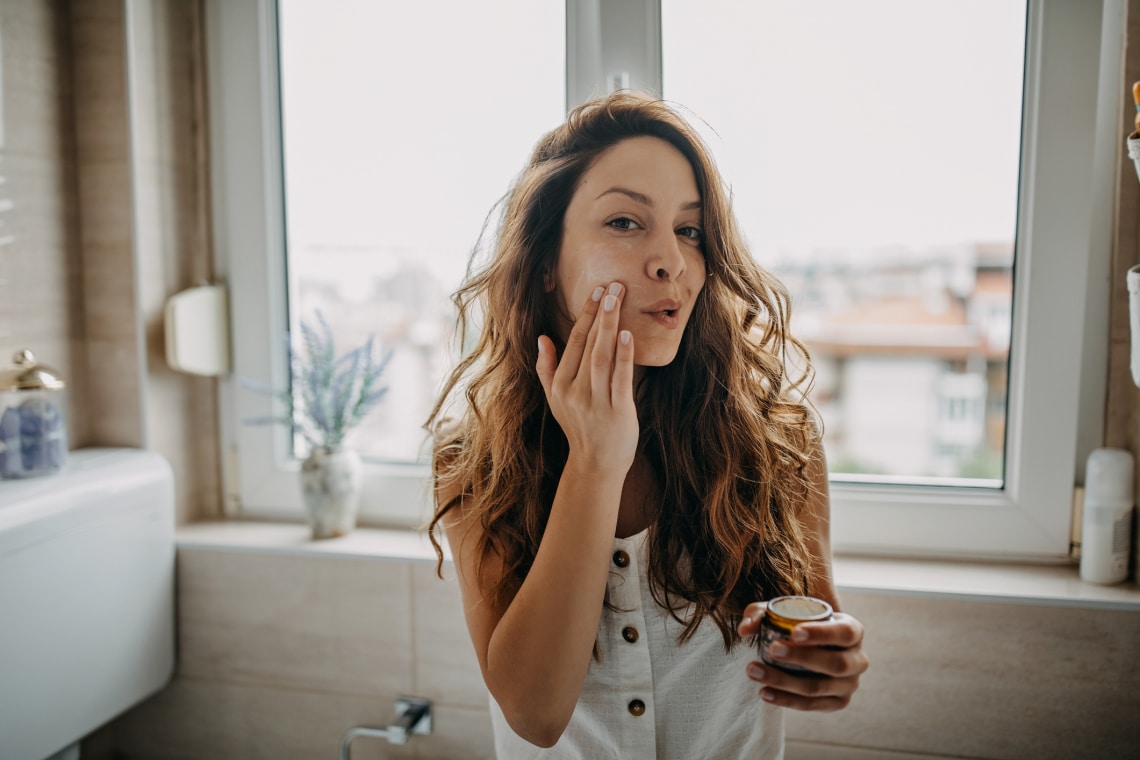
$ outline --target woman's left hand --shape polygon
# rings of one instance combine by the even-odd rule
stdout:
[[[867,670],[869,662],[862,650],[863,626],[856,618],[837,611],[830,620],[800,624],[795,627],[791,640],[782,645],[778,642],[769,647],[769,655],[779,662],[802,667],[812,672],[806,675],[794,675],[767,664],[758,658],[748,666],[748,677],[763,685],[759,695],[767,701],[780,706],[809,711],[835,711],[847,706],[858,687],[861,674]],[[767,604],[761,602],[748,605],[738,631],[743,638],[758,635]]]

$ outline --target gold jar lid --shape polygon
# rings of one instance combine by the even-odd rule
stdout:
[[[7,391],[42,390],[59,390],[65,388],[66,384],[56,371],[50,367],[36,363],[35,358],[31,351],[27,349],[21,349],[14,354],[13,359],[15,367],[0,371],[0,392]]]
[[[799,623],[826,620],[832,617],[833,613],[832,607],[826,601],[806,596],[782,596],[768,601],[766,620],[778,626],[789,630]]]

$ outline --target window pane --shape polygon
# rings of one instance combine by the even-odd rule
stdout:
[[[1003,471],[1026,17],[1025,0],[977,0],[948,3],[916,0],[796,1],[662,0],[664,93],[707,122],[706,136],[733,191],[735,209],[758,261],[784,279],[793,297],[793,329],[808,345],[818,372],[813,398],[825,419],[825,446],[833,475],[880,480],[978,479],[979,486],[999,484]]]
[[[348,439],[365,456],[390,462],[422,459],[423,424],[438,391],[443,372],[453,364],[451,333],[455,313],[448,297],[458,286],[485,218],[525,162],[538,136],[562,120],[565,100],[565,11],[562,4],[511,0],[384,3],[373,0],[281,0],[280,9],[282,111],[291,325],[321,312],[333,328],[340,354],[374,334],[394,354],[386,374],[387,398]]]

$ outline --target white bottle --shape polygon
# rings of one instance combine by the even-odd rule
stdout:
[[[1093,451],[1087,460],[1082,527],[1080,567],[1080,576],[1083,580],[1100,584],[1118,583],[1126,579],[1128,571],[1133,494],[1133,458],[1129,452],[1119,449],[1101,448]]]

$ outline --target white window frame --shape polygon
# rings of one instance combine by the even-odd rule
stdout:
[[[1010,359],[1005,486],[1003,490],[832,482],[832,536],[836,551],[893,555],[1063,560],[1069,554],[1072,488],[1083,476],[1083,461],[1102,440],[1106,374],[1112,186],[1119,148],[1123,0],[1030,0],[1012,343]],[[221,383],[221,415],[228,511],[248,516],[295,519],[302,515],[296,464],[291,457],[289,435],[282,427],[244,426],[240,420],[271,413],[271,400],[240,388],[238,378],[266,380],[285,388],[287,368],[281,327],[287,323],[278,91],[276,85],[276,30],[273,0],[207,0],[214,237],[218,269],[230,286],[234,373]],[[567,0],[568,106],[607,88],[620,75],[632,86],[657,90],[660,82],[660,0]],[[430,482],[427,467],[368,464],[361,521],[392,525],[419,525],[430,512]],[[915,102],[935,115],[946,104]]]

